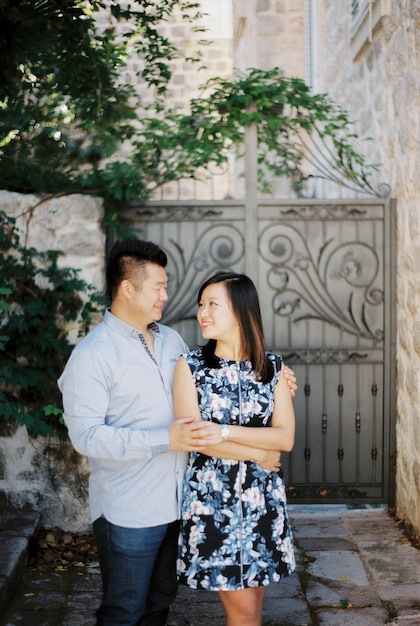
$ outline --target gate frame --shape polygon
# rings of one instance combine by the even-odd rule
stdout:
[[[123,219],[128,223],[135,221],[135,214],[146,216],[144,221],[147,222],[147,216],[159,209],[170,208],[174,211],[178,209],[180,213],[192,211],[203,212],[207,209],[218,210],[216,208],[243,207],[245,214],[245,248],[246,252],[245,271],[254,279],[254,262],[258,252],[256,239],[259,205],[286,206],[333,206],[354,204],[358,206],[383,205],[384,209],[384,329],[384,368],[383,376],[384,388],[388,390],[383,399],[383,483],[383,498],[368,502],[362,498],[353,498],[350,504],[386,504],[391,507],[395,506],[396,488],[396,405],[397,395],[396,386],[397,374],[396,349],[396,200],[380,198],[370,199],[263,199],[251,193],[246,195],[246,200],[212,200],[208,201],[188,200],[133,202],[123,211]],[[319,504],[350,503],[343,499],[327,499],[311,497],[310,503]],[[107,239],[107,250],[113,244],[114,233],[109,231]],[[290,500],[296,504],[309,503],[308,499],[296,497]],[[248,150],[246,154],[252,154],[253,150]]]

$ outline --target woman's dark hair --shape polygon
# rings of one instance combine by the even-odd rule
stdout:
[[[133,238],[116,241],[110,251],[107,262],[106,275],[107,293],[111,301],[116,297],[119,286],[123,280],[133,280],[135,276],[138,278],[139,271],[143,268],[146,263],[153,263],[165,268],[167,264],[167,254],[154,243],[138,239]]]
[[[217,283],[224,283],[234,313],[238,321],[243,352],[245,357],[251,361],[253,370],[259,374],[260,380],[264,383],[270,382],[274,374],[274,366],[266,354],[265,349],[264,333],[258,295],[257,291],[253,282],[247,275],[230,272],[220,272],[207,279],[200,288],[198,293],[197,302],[200,303],[203,292],[209,285]],[[215,354],[216,340],[210,339],[202,350],[206,365],[210,367],[220,367],[220,360]]]

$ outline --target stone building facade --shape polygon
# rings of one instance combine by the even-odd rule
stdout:
[[[234,69],[281,67],[287,76],[306,78],[316,92],[327,92],[349,113],[359,137],[372,139],[360,144],[369,162],[380,163],[375,184],[386,183],[397,202],[397,378],[397,512],[402,519],[420,532],[420,275],[418,269],[420,265],[420,177],[415,174],[420,155],[420,0],[344,0],[340,2],[328,0],[201,0],[211,45],[205,48],[205,70],[199,73],[190,69],[180,60],[176,62],[169,97],[175,106],[184,107],[190,98],[198,95],[200,86],[211,76],[230,76]],[[15,505],[26,501],[35,505],[40,492],[45,524],[80,530],[88,522],[85,495],[74,475],[54,486],[48,485],[48,471],[31,456],[27,435],[20,429],[10,438],[0,437],[2,456],[0,490],[9,494]],[[62,249],[67,256],[65,263],[82,269],[87,280],[101,287],[105,240],[100,227],[102,207],[99,200],[78,197],[53,200],[38,207],[29,226],[34,246]],[[0,205],[13,215],[21,215],[21,227],[25,229],[25,210],[36,203],[36,198],[3,193],[0,197]],[[175,20],[166,26],[168,36],[187,54],[197,43],[188,26]],[[233,168],[223,183],[212,192],[212,197],[238,197],[243,191]],[[313,184],[312,195],[319,198],[347,197],[349,190],[319,182]],[[71,452],[67,447],[57,468],[64,476]],[[185,188],[184,194],[202,198],[209,193],[207,189]],[[77,461],[82,483],[89,471],[82,459]],[[168,189],[166,198],[175,198],[180,190]],[[135,71],[138,61],[134,58],[130,63]]]
[[[361,138],[372,138],[363,144],[363,149],[371,162],[379,163],[377,183],[383,182],[389,185],[391,196],[397,200],[397,278],[396,282],[397,356],[397,423],[396,494],[398,515],[420,532],[420,272],[420,178],[417,174],[420,152],[420,0],[393,1],[387,0],[334,2],[325,0],[313,3],[313,9],[319,13],[312,18],[317,31],[313,36],[313,45],[318,45],[316,74],[319,78],[319,89],[329,93],[335,101],[348,111],[351,119],[355,120],[355,129]],[[326,195],[331,191],[327,188],[322,191]]]

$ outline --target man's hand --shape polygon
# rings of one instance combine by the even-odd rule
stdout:
[[[289,387],[290,393],[292,398],[294,398],[296,394],[297,386],[297,380],[293,370],[283,363],[283,367],[281,369],[281,374],[284,379]]]
[[[200,420],[194,420],[194,418],[184,418],[177,420],[168,427],[168,431],[170,442],[170,449],[173,451],[204,451],[206,445],[213,445],[218,443],[220,438],[219,436],[220,426],[211,422]]]

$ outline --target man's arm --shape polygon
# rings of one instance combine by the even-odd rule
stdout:
[[[203,439],[203,435],[208,429],[206,424],[199,426],[191,423],[191,420],[181,423],[174,429],[170,426],[143,429],[130,427],[124,424],[111,426],[106,420],[111,394],[109,378],[106,366],[99,356],[89,349],[81,349],[72,355],[58,383],[63,395],[64,417],[72,444],[78,452],[89,457],[125,461],[151,458],[155,455],[173,450],[184,451],[201,448],[212,441],[212,436]]]

